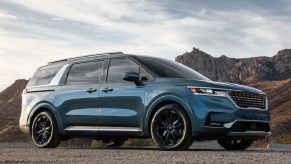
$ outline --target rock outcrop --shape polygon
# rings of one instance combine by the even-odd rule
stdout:
[[[238,60],[233,58],[229,58],[225,56],[224,55],[218,58],[215,58],[208,54],[198,49],[194,48],[192,52],[187,52],[184,54],[176,57],[176,61],[181,63],[203,74],[211,79],[216,80],[217,80],[231,70],[238,61]]]
[[[246,58],[238,59],[230,58],[223,56],[216,58],[198,49],[194,48],[193,47],[193,51],[176,57],[176,61],[181,63],[203,74],[213,80],[222,81],[232,82],[237,83],[252,83],[260,81],[273,80],[282,80],[287,79],[291,77],[291,49],[287,49],[279,51],[275,56],[271,57],[260,57]]]
[[[28,141],[29,139],[27,136],[20,132],[18,121],[19,121],[21,110],[21,96],[22,92],[26,85],[28,81],[23,79],[19,79],[21,80],[16,80],[13,84],[0,93],[0,142],[19,142]]]

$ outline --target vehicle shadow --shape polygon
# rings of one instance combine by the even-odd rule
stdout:
[[[257,153],[262,153],[287,152],[291,152],[291,149],[264,149],[252,148],[245,150],[226,150],[222,148],[221,149],[217,148],[198,148],[192,147],[186,150],[178,151],[179,152],[184,152],[182,151],[189,152],[197,152],[201,151],[210,152],[208,151],[217,152],[237,152],[250,153],[259,152]],[[100,150],[133,150],[152,151],[160,151],[167,152],[169,151],[161,150],[156,147],[120,147],[116,148],[100,147],[95,148],[87,147],[89,148],[73,147],[61,147],[58,149],[81,149]]]

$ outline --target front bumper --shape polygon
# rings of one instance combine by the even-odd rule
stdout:
[[[23,113],[22,113],[19,120],[19,127],[21,131],[22,132],[27,134],[31,133],[29,131],[29,127],[30,126],[26,125],[26,120],[24,118],[26,117],[23,117]]]
[[[29,130],[29,126],[23,125],[19,125],[21,132],[28,134],[30,133]]]
[[[267,137],[271,136],[272,133],[270,131],[270,126],[268,121],[247,120],[236,120],[230,123],[225,123],[220,126],[203,126],[203,128],[199,131],[194,134],[194,137],[199,140],[214,139],[248,139],[252,140],[263,139]]]
[[[234,137],[254,137],[257,138],[255,137],[259,138],[257,139],[264,138],[271,136],[272,133],[271,132],[257,131],[247,131],[243,132],[230,132],[226,135],[229,137],[233,136]]]
[[[254,140],[261,139],[265,138],[271,135],[269,121],[270,123],[270,114],[267,109],[249,108],[240,108],[233,102],[229,96],[223,95],[209,95],[203,94],[196,95],[194,94],[189,97],[188,101],[192,109],[194,114],[190,117],[192,124],[192,135],[197,139],[223,139],[227,138],[236,139],[250,139]]]

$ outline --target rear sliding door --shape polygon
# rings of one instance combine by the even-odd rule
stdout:
[[[90,61],[78,63],[74,63],[68,73],[66,84],[58,87],[55,93],[54,100],[54,104],[61,118],[63,127],[67,131],[97,131],[97,110],[98,102],[97,104],[98,92],[102,80],[103,74],[103,67],[104,63],[103,59],[98,61]]]

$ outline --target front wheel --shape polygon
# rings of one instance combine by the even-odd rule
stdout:
[[[218,140],[218,142],[221,146],[227,150],[244,150],[248,148],[252,145],[253,141],[251,140],[241,140],[231,139],[229,140]]]
[[[56,121],[50,113],[51,112],[44,111],[40,113],[34,118],[32,125],[31,133],[33,142],[37,147],[44,148],[53,148],[57,147],[60,143],[61,142],[61,138],[58,132],[57,127]]]
[[[160,149],[165,150],[181,150],[188,149],[194,141],[192,135],[192,131],[190,121],[187,115],[184,110],[180,105],[176,104],[169,104],[160,108],[155,114],[152,120],[151,125],[151,134],[153,139],[155,143]]]

